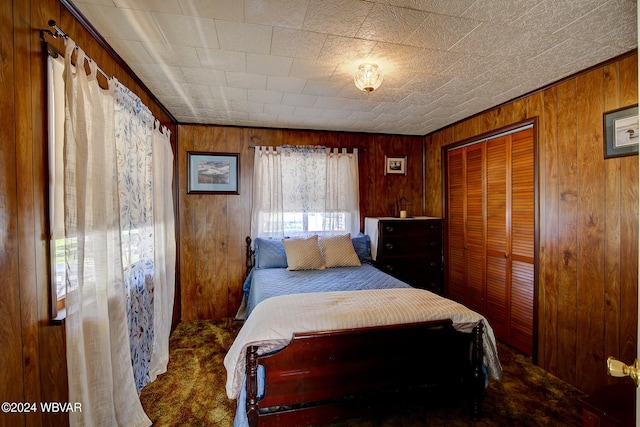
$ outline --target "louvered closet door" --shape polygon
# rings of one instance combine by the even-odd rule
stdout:
[[[480,144],[448,151],[448,181],[447,220],[448,227],[447,272],[448,282],[447,295],[451,298],[478,312],[484,313],[484,222],[483,187],[483,168],[484,146]]]
[[[528,354],[532,354],[533,343],[535,208],[535,176],[533,128],[452,150],[447,153],[447,262],[448,296],[487,317],[497,337]]]
[[[448,152],[447,164],[448,164],[447,179],[448,183],[447,202],[448,212],[447,210],[448,242],[446,256],[448,281],[447,294],[451,299],[465,304],[466,286],[466,265],[464,249],[465,231],[465,207],[466,203],[465,192],[465,153],[464,148]]]
[[[465,305],[472,310],[485,314],[486,308],[484,277],[485,271],[485,243],[484,190],[484,180],[483,182],[485,144],[475,144],[465,148],[466,152],[466,215],[465,252],[467,272],[467,292]]]
[[[487,141],[487,160],[486,164],[487,188],[487,273],[486,281],[487,295],[487,310],[485,314],[494,331],[495,337],[508,342],[509,317],[508,278],[507,220],[508,202],[507,197],[508,177],[509,173],[507,160],[510,136],[506,136]]]
[[[529,129],[512,135],[511,174],[511,227],[510,254],[511,268],[510,275],[511,279],[510,290],[510,325],[508,342],[527,354],[532,354],[533,346],[534,281],[535,261],[535,182],[534,145],[533,130]]]

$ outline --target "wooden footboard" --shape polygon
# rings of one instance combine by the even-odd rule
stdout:
[[[382,410],[392,410],[398,406],[422,402],[431,395],[470,399],[472,419],[478,419],[485,390],[485,376],[482,366],[482,322],[469,334],[454,331],[451,320],[446,320],[366,328],[295,334],[291,344],[274,354],[258,356],[255,345],[247,349],[247,413],[250,426],[301,426],[324,423],[346,418],[369,415]],[[265,367],[264,395],[258,399],[258,364]]]

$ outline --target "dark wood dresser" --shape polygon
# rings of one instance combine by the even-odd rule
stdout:
[[[365,221],[365,233],[371,237],[372,255],[375,267],[415,287],[429,290],[438,294],[442,295],[444,290],[443,281],[443,219],[434,217],[415,217],[407,218],[385,217],[367,217]]]

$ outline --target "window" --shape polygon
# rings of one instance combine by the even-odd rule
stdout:
[[[54,319],[62,316],[65,305],[66,288],[64,222],[64,186],[63,163],[64,115],[65,110],[63,73],[64,69],[64,62],[61,56],[48,54],[48,77],[47,81],[48,87],[48,132],[49,206],[49,228],[51,271],[51,291],[53,296],[52,301],[51,314]]]
[[[254,166],[252,225],[252,237],[278,237],[315,234],[358,234],[360,226],[357,149],[352,154],[345,151],[329,150],[324,147],[303,146],[299,147],[283,146],[276,149],[265,147],[257,147]]]

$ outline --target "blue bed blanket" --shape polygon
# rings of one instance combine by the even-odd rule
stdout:
[[[342,267],[319,270],[307,270],[289,271],[284,268],[257,268],[252,270],[245,281],[243,288],[246,300],[246,319],[259,302],[275,296],[301,293],[380,289],[399,288],[409,288],[409,285],[383,272],[368,264],[363,264],[357,267]]]

